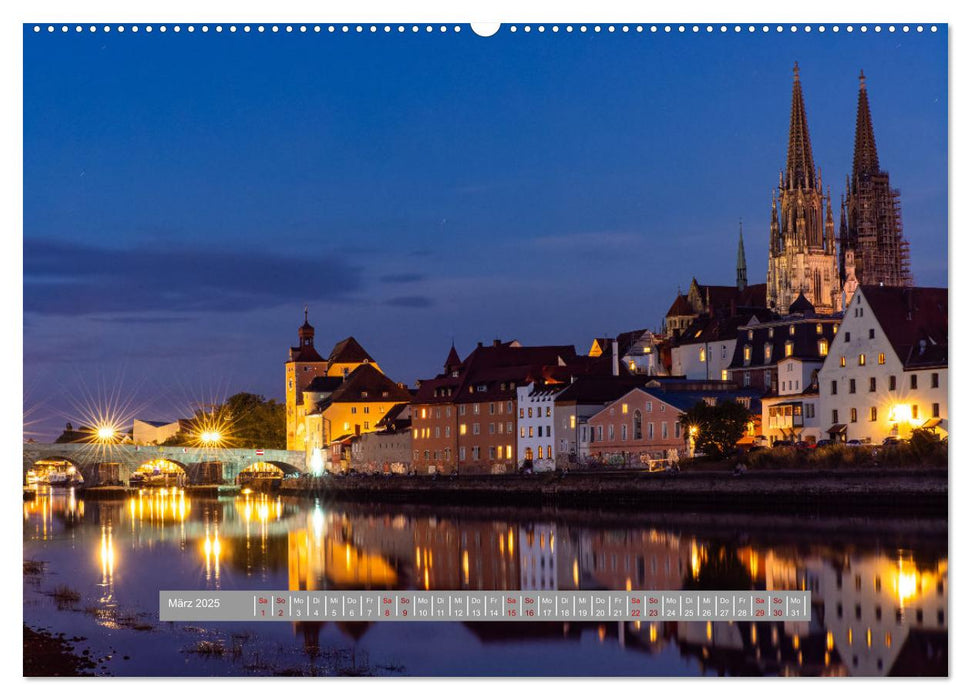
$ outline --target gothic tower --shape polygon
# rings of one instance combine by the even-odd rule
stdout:
[[[318,354],[314,347],[314,328],[308,322],[308,310],[305,306],[305,322],[298,330],[299,345],[291,348],[285,365],[286,375],[286,429],[288,450],[303,450],[305,445],[305,435],[303,393],[314,378],[326,375],[328,362]]]
[[[801,292],[820,313],[831,313],[841,310],[840,280],[838,272],[835,230],[829,193],[823,194],[821,176],[814,164],[798,65],[794,68],[787,162],[785,171],[780,173],[778,191],[773,193],[771,212],[769,266],[767,278],[767,304],[780,313],[784,313]]]
[[[742,231],[742,222],[740,218],[739,227],[739,238],[737,256],[737,273],[736,278],[738,291],[742,291],[748,286],[747,275],[747,270]]]
[[[860,284],[898,286],[912,286],[912,280],[909,267],[909,244],[903,236],[899,204],[899,191],[891,189],[888,173],[880,169],[864,75],[861,70],[859,90],[852,175],[847,178],[845,199],[842,206],[840,231],[841,273],[847,292],[851,294],[856,282]],[[855,269],[848,269],[848,261],[852,261]]]

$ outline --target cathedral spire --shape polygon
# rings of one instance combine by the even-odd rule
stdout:
[[[864,74],[861,69],[859,77],[859,86],[853,169],[853,178],[866,174],[874,174],[879,172],[879,164]]]
[[[805,107],[799,73],[799,66],[796,62],[793,69],[793,82],[787,163],[788,180],[786,184],[788,188],[816,188],[816,174],[813,159]]]
[[[739,224],[739,235],[737,257],[737,287],[740,292],[747,287],[747,270],[744,247],[742,229],[742,221],[740,217]]]

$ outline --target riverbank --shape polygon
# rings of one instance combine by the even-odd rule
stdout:
[[[23,629],[23,676],[28,677],[60,677],[93,676],[96,665],[93,660],[77,654],[62,632],[56,635],[40,630],[35,630],[24,624]],[[84,641],[78,638],[70,641]]]
[[[790,470],[752,471],[739,475],[722,471],[696,471],[676,473],[600,472],[528,475],[435,476],[380,476],[306,477],[284,480],[279,493],[354,501],[450,505],[525,506],[680,509],[688,508],[769,511],[844,511],[851,508],[927,513],[946,518],[948,503],[948,471],[940,468],[848,470]]]

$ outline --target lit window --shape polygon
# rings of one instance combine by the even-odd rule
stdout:
[[[459,434],[461,435],[465,435],[467,431],[467,427],[466,424],[462,423],[463,424],[460,424]]]
[[[859,366],[865,366],[866,364],[866,355],[861,353],[858,357],[858,362]]]
[[[840,361],[840,367],[846,367],[846,360],[845,356],[841,356]]]
[[[699,351],[699,361],[701,362],[705,362],[706,356],[705,349],[703,346]]]
[[[743,357],[745,362],[748,363],[751,361],[751,346],[745,345],[743,352]]]
[[[823,331],[823,327],[822,324],[817,324],[816,327],[816,331],[817,335],[821,335]]]
[[[630,361],[629,364],[629,370],[632,372],[636,370],[636,366],[634,361]]]
[[[818,342],[818,346],[819,354],[822,358],[828,355],[828,341],[824,339]]]
[[[722,381],[727,381],[728,379],[728,370],[724,368],[721,372],[721,377]]]
[[[575,414],[570,416],[570,429],[575,429],[576,427],[576,416]]]
[[[628,405],[627,403],[623,403],[622,406],[622,414],[627,414],[628,412]]]
[[[878,364],[881,365],[885,364],[886,358],[885,353],[879,353],[878,356]]]
[[[791,340],[785,343],[785,353],[786,357],[792,356],[794,348],[794,344]]]
[[[874,423],[877,419],[877,411],[876,407],[871,407],[869,410],[869,420]]]
[[[789,334],[790,336],[794,336],[796,331],[796,327],[794,324],[789,326]]]
[[[771,344],[767,343],[764,346],[764,358],[765,362],[770,362],[772,354],[772,348]]]

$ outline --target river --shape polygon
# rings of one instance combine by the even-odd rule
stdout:
[[[149,491],[122,501],[85,500],[72,489],[57,489],[24,503],[24,624],[74,640],[77,652],[94,661],[97,675],[132,676],[363,675],[656,676],[743,675],[925,676],[947,674],[948,567],[946,519],[856,513],[796,516],[717,513],[562,511],[348,504],[253,494],[201,500],[179,491]],[[811,591],[812,621],[783,623],[629,622],[432,622],[174,623],[158,621],[159,589],[361,590],[630,590],[717,589],[806,589]]]

